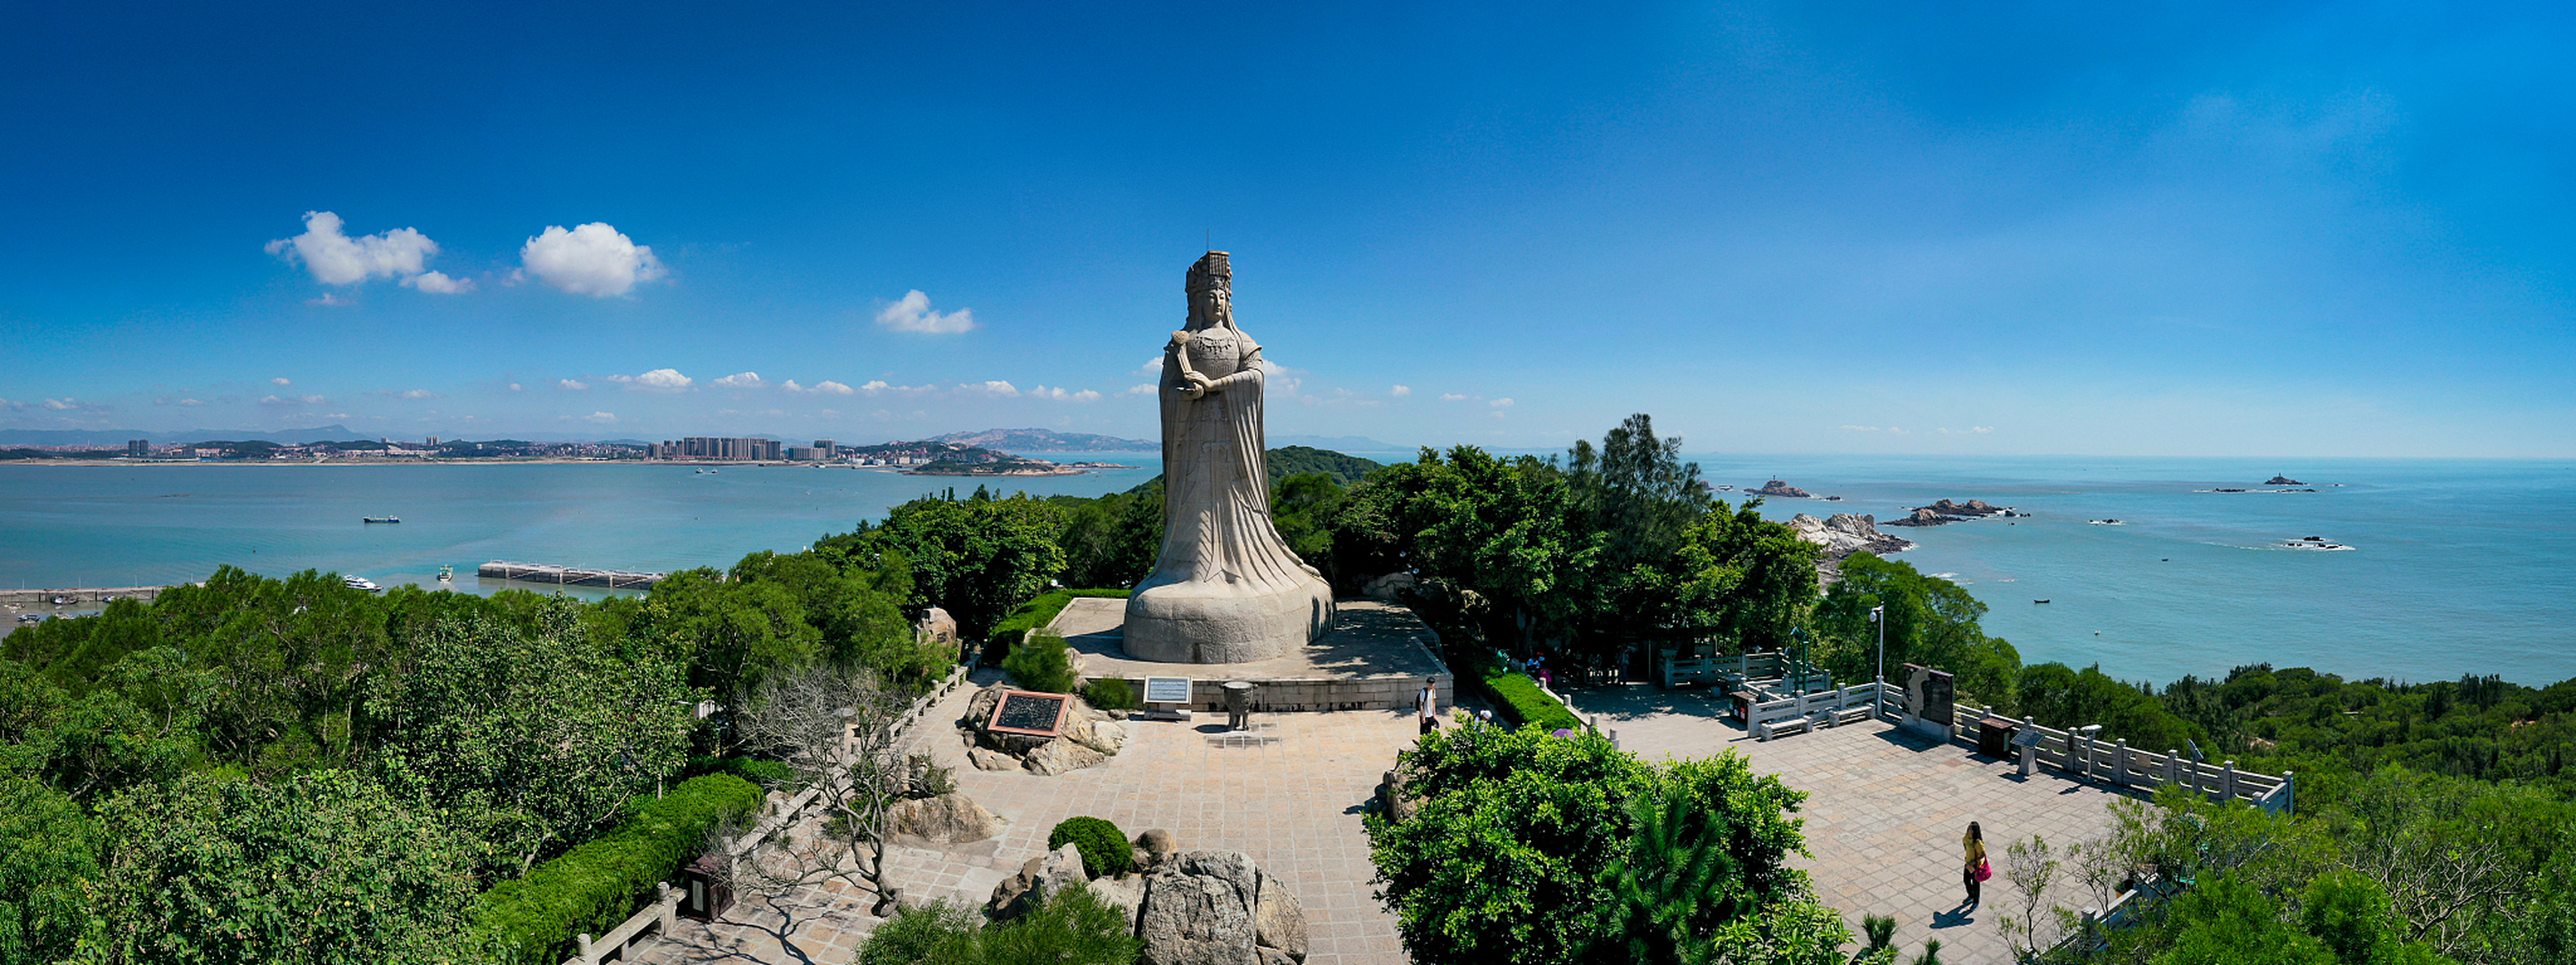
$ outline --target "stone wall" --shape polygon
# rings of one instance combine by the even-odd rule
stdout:
[[[1389,709],[1411,712],[1423,678],[1419,676],[1384,676],[1380,677],[1258,680],[1250,698],[1252,712],[1318,711]],[[1195,680],[1188,709],[1202,712],[1225,713],[1222,680]],[[1455,677],[1444,670],[1432,675],[1440,708],[1445,712],[1455,703]],[[1133,694],[1144,694],[1143,677],[1125,678]]]

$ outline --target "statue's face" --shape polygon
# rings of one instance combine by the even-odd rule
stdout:
[[[1190,293],[1191,319],[1210,324],[1230,319],[1230,293],[1221,286]]]

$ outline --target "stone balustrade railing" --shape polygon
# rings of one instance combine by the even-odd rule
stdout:
[[[598,965],[607,960],[627,961],[633,945],[649,937],[669,936],[675,929],[681,895],[666,882],[659,885],[657,898],[615,928],[596,938],[586,933],[578,936],[578,954],[563,965]],[[754,829],[727,844],[729,854],[740,855],[760,845],[781,829],[795,825],[823,788],[809,786],[793,796],[774,791],[764,803]],[[921,721],[933,705],[956,689],[969,670],[962,663],[921,697],[914,701],[896,724],[897,734],[906,733]]]

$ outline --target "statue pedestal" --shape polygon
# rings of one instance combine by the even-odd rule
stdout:
[[[1181,582],[1140,586],[1127,601],[1123,647],[1137,659],[1178,663],[1244,663],[1272,659],[1308,644],[1331,626],[1335,612],[1330,587],[1320,580],[1311,578],[1284,589],[1259,588],[1248,582]]]

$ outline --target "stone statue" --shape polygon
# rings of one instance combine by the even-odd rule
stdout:
[[[1234,663],[1270,659],[1309,642],[1329,627],[1334,614],[1331,590],[1319,574],[1290,551],[1271,523],[1263,425],[1264,374],[1258,345],[1234,325],[1230,300],[1231,273],[1227,253],[1210,251],[1188,270],[1186,285],[1190,307],[1185,329],[1170,336],[1159,387],[1165,490],[1165,532],[1154,571],[1135,587],[1127,605],[1123,647],[1137,659],[1197,663]]]

